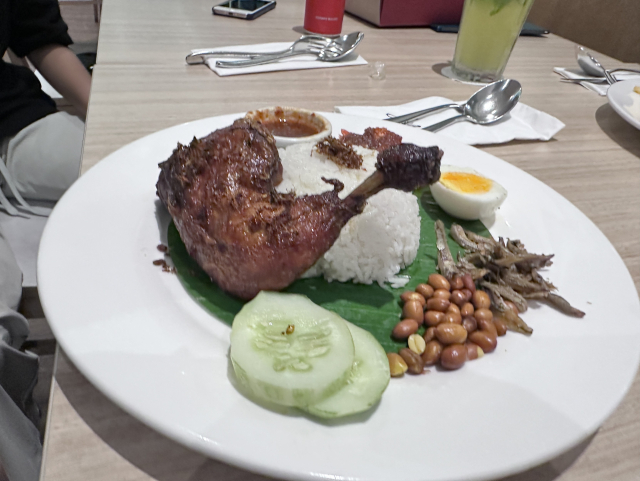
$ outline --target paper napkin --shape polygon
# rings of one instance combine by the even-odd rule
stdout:
[[[592,78],[583,72],[580,68],[570,69],[555,67],[553,71],[566,78]],[[578,84],[597,93],[602,96],[606,95],[610,84],[597,84],[585,81]],[[619,81],[633,79],[640,80],[640,74],[629,72],[614,72],[615,78]],[[592,77],[595,79],[598,77]]]
[[[218,75],[222,77],[227,76],[248,74],[275,71],[342,67],[368,64],[365,59],[355,52],[341,60],[334,62],[322,62],[312,55],[298,56],[281,60],[277,62],[252,67],[236,68],[220,68],[215,65],[217,60],[223,60],[230,61],[237,60],[232,57],[217,58],[213,56],[206,59],[205,63]],[[275,43],[221,47],[215,50],[226,51],[245,51],[258,53],[285,50],[291,46],[292,42],[279,42]]]
[[[507,142],[513,140],[549,140],[566,125],[552,116],[519,102],[514,109],[503,119],[494,124],[483,126],[474,124],[466,121],[455,123],[439,131],[438,134],[450,137],[469,145],[494,144]],[[383,119],[387,118],[387,113],[394,115],[401,115],[452,102],[448,98],[436,97],[431,97],[397,106],[370,107],[350,106],[335,107],[337,111],[345,114]],[[450,117],[455,116],[459,113],[451,108],[414,121],[411,125],[423,127],[431,125]]]

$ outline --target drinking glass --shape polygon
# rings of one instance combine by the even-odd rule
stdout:
[[[453,75],[462,80],[480,82],[492,82],[500,79],[525,20],[534,0],[465,0],[452,67]]]

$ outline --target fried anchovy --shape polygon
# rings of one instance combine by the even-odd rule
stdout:
[[[462,247],[468,251],[481,254],[482,255],[491,255],[494,251],[494,245],[487,242],[485,238],[482,243],[477,243],[469,239],[464,229],[458,224],[453,223],[450,229],[451,237]]]
[[[559,310],[564,313],[572,316],[581,318],[585,316],[585,313],[576,308],[572,307],[565,299],[558,295],[550,293],[546,299],[548,302]]]
[[[482,278],[486,275],[490,273],[491,271],[485,268],[479,268],[475,267],[472,263],[470,263],[463,258],[459,260],[459,261],[456,267],[461,273],[469,273],[474,281]]]
[[[546,255],[530,254],[514,255],[510,253],[508,255],[500,259],[492,261],[500,267],[507,267],[515,264],[521,267],[537,268],[549,266],[553,263],[549,262],[554,255]]]
[[[458,257],[459,262],[465,262],[471,265],[478,266],[484,266],[488,264],[490,260],[490,256],[485,255],[479,252],[475,252],[468,254],[463,255],[460,251]]]
[[[532,269],[530,273],[533,281],[543,286],[549,290],[550,291],[552,291],[557,290],[555,286],[550,282],[546,280],[538,273],[536,269]]]
[[[492,283],[485,281],[481,281],[480,285],[489,289],[490,289],[497,294],[502,298],[513,302],[516,306],[520,312],[525,312],[528,308],[528,306],[525,298],[520,295],[509,286],[503,283],[499,284]]]
[[[503,298],[510,301],[514,303],[520,312],[524,313],[528,308],[527,300],[523,297],[509,285],[499,278],[498,280],[498,284],[496,288],[500,294]]]
[[[462,247],[466,249],[470,250],[474,252],[478,251],[478,244],[469,240],[465,233],[464,229],[460,225],[453,223],[450,228],[450,233],[454,240]]]
[[[458,224],[451,225],[451,237],[468,252],[464,255],[458,254],[458,263],[454,263],[445,238],[444,225],[436,223],[437,244],[439,252],[438,267],[443,276],[451,277],[455,274],[470,274],[474,280],[481,280],[480,285],[488,291],[493,299],[497,310],[501,312],[510,329],[528,334],[533,332],[520,317],[506,305],[505,299],[514,303],[520,312],[524,312],[528,309],[527,299],[537,299],[545,301],[563,313],[582,318],[585,313],[573,307],[563,298],[550,292],[556,290],[555,286],[541,276],[536,270],[551,265],[554,255],[540,255],[527,252],[522,242],[501,237],[497,240],[484,237],[464,229]]]
[[[501,271],[501,279],[508,285],[520,294],[543,291],[547,292],[550,290],[546,285],[536,282],[532,282],[525,278],[525,276],[515,271],[504,269],[506,270]]]
[[[496,285],[484,281],[480,283],[483,287],[487,288],[492,299],[493,304],[496,308],[502,314],[502,318],[507,326],[508,329],[514,331],[529,335],[534,331],[505,303],[499,292],[495,289]]]
[[[440,220],[435,221],[436,242],[436,246],[438,250],[438,269],[442,275],[450,279],[458,272],[452,255],[447,243],[445,230],[443,222]]]
[[[487,238],[477,234],[471,231],[462,229],[466,236],[470,241],[475,243],[482,248],[488,252],[493,253],[502,246],[492,238]],[[457,226],[458,224],[452,224],[452,228],[455,225]]]
[[[584,317],[585,313],[576,308],[572,307],[563,297],[549,292],[535,292],[522,295],[527,299],[542,300],[547,302],[560,311],[571,316],[580,318]]]
[[[527,253],[526,249],[525,249],[523,244],[518,240],[508,240],[506,244],[506,248],[512,253],[516,255],[524,254]]]

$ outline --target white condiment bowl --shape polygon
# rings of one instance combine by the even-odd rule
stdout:
[[[291,107],[272,107],[248,112],[245,117],[253,120],[257,120],[267,125],[276,122],[284,124],[288,122],[295,123],[303,123],[316,129],[317,133],[300,137],[296,137],[279,135],[274,135],[276,146],[280,148],[295,144],[311,142],[317,142],[322,139],[331,135],[332,129],[331,123],[324,117],[308,110]]]

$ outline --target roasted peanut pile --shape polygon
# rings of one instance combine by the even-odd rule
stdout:
[[[413,374],[421,374],[427,366],[439,365],[446,369],[453,370],[461,368],[467,360],[474,360],[496,349],[498,337],[506,334],[507,328],[505,321],[491,311],[491,300],[487,292],[477,289],[470,275],[456,276],[450,280],[439,274],[435,273],[430,275],[426,284],[419,284],[414,291],[406,291],[401,296],[403,303],[402,320],[393,328],[392,336],[399,340],[407,340],[407,347],[402,349],[397,353],[388,353],[391,377],[401,377],[406,372]],[[422,336],[417,333],[423,323],[426,328]],[[510,305],[513,310],[517,311],[516,305]]]

